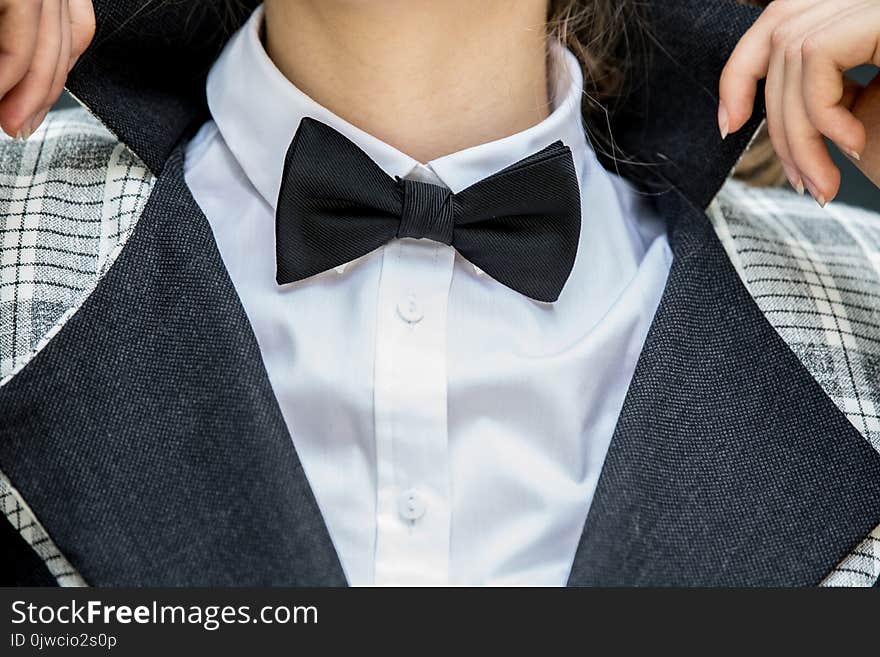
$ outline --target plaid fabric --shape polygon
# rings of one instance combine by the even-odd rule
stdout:
[[[823,210],[812,201],[785,190],[753,188],[732,180],[723,188],[708,211],[716,231],[747,287],[766,317],[842,412],[878,452],[880,448],[880,247],[880,218],[875,214],[858,208],[832,204]],[[825,586],[872,586],[880,575],[880,526],[821,583]]]
[[[153,177],[139,160],[84,109],[51,112],[40,129],[26,142],[0,141],[0,386],[7,382],[36,356],[89,295],[128,239],[152,189]],[[60,586],[83,585],[83,580],[62,555],[9,480],[0,471],[0,501],[5,517],[42,559]]]
[[[0,279],[0,386],[29,362],[90,293],[126,241],[151,191],[153,179],[142,163],[85,110],[75,109],[51,113],[37,133],[24,143],[16,143],[6,138],[0,141]]]

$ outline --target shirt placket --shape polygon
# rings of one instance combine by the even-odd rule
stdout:
[[[384,250],[378,298],[375,375],[375,429],[377,456],[377,526],[374,581],[378,585],[435,585],[448,583],[450,532],[450,481],[447,422],[447,305],[454,260],[454,249],[432,241],[407,239],[390,243]]]

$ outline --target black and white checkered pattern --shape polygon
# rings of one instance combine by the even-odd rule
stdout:
[[[811,201],[786,190],[753,188],[734,181],[727,183],[708,211],[714,226],[739,273],[760,309],[832,400],[876,450],[880,452],[880,270],[880,216],[854,207],[832,204],[823,210]],[[880,526],[822,582],[827,586],[872,586],[880,576]]]
[[[84,110],[76,109],[50,113],[43,125],[27,142],[0,141],[0,386],[6,383],[31,361],[82,304],[115,259],[133,229],[151,191],[154,179],[144,165],[95,119]],[[0,505],[6,518],[42,559],[60,586],[83,585],[82,579],[64,557],[11,483],[0,471]]]
[[[0,316],[0,386],[25,366],[87,297],[127,239],[151,191],[153,179],[142,163],[85,110],[66,110],[49,114],[42,128],[26,142],[0,141]]]

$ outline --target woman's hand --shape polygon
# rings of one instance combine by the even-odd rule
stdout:
[[[719,127],[723,137],[741,128],[752,113],[758,81],[766,78],[765,94],[768,128],[774,148],[781,159],[792,186],[800,192],[806,187],[819,204],[823,206],[838,193],[841,174],[831,159],[822,136],[828,137],[860,167],[875,183],[880,184],[880,83],[877,78],[865,88],[844,77],[844,71],[862,64],[880,65],[880,0],[774,0],[740,41],[724,69],[720,83]]]
[[[91,0],[0,0],[0,127],[11,136],[26,138],[37,128],[62,92],[68,73],[91,41],[95,31],[95,19]]]

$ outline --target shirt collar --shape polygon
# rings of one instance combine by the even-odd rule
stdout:
[[[302,92],[277,69],[265,51],[260,36],[263,13],[261,6],[230,40],[211,69],[207,83],[207,99],[211,114],[225,142],[251,182],[272,208],[276,206],[286,152],[302,118],[309,117],[321,121],[343,134],[365,152],[390,176],[415,177],[441,183],[457,192],[558,140],[563,141],[572,151],[578,173],[582,174],[589,159],[580,111],[583,81],[579,63],[569,51],[556,43],[551,49],[552,99],[554,110],[545,120],[519,133],[443,156],[422,165],[411,157],[347,122]]]

